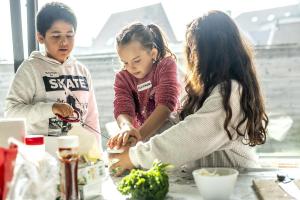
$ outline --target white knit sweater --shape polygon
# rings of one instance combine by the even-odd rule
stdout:
[[[230,140],[226,132],[223,127],[224,120],[226,115],[222,103],[222,97],[220,91],[220,86],[215,87],[210,96],[205,101],[202,107],[195,113],[187,117],[181,122],[160,134],[153,137],[146,143],[139,142],[136,146],[129,149],[129,158],[136,167],[150,168],[154,160],[157,159],[165,163],[170,163],[177,167],[185,164],[189,164],[193,163],[194,167],[259,167],[255,152],[255,148],[249,146],[242,143],[242,137],[237,135],[234,129],[230,128],[233,124],[234,128],[240,120],[242,115],[240,107],[240,95],[242,90],[237,81],[232,81],[232,88],[230,100],[230,104],[232,109],[232,115],[231,124],[229,124],[229,129],[234,139]]]

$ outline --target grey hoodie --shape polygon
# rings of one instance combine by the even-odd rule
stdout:
[[[28,132],[31,134],[41,134],[45,135],[52,134],[56,134],[62,131],[61,126],[66,124],[56,118],[52,111],[52,105],[56,102],[64,102],[68,103],[76,110],[81,113],[83,121],[90,126],[100,132],[99,123],[98,112],[90,73],[87,68],[80,63],[74,58],[70,56],[63,64],[55,60],[45,56],[41,53],[36,51],[31,54],[30,57],[23,62],[16,73],[8,93],[5,104],[5,117],[12,117],[25,118]]]

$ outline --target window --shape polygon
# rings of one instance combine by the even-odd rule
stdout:
[[[12,41],[11,36],[11,31],[10,16],[9,5],[9,1],[1,1],[0,6],[0,12],[3,17],[2,19],[8,19],[6,20],[2,20],[2,25],[3,27],[0,36],[0,61],[4,62],[5,61],[11,60],[13,56],[13,52],[11,42]]]
[[[283,15],[286,17],[290,17],[291,13],[289,12],[287,12]]]
[[[275,15],[271,14],[267,17],[268,22],[269,21],[271,21],[275,19]]]
[[[7,92],[7,90],[11,81],[13,77],[14,73],[12,62],[13,57],[12,38],[11,33],[10,12],[9,1],[0,1],[1,24],[0,41],[0,78],[1,76],[0,85],[0,117],[3,117],[4,111],[4,102]]]
[[[253,22],[257,22],[258,21],[258,17],[255,16],[251,18],[252,23]]]
[[[102,131],[105,132],[105,124],[113,120],[113,86],[115,70],[121,68],[115,49],[115,35],[122,27],[130,22],[144,19],[148,22],[150,20],[160,25],[168,35],[170,47],[177,56],[182,77],[184,76],[183,43],[186,24],[208,9],[219,9],[231,14],[243,32],[251,38],[255,45],[257,69],[266,99],[266,105],[270,118],[269,134],[267,144],[259,147],[258,152],[265,155],[300,155],[299,145],[300,141],[300,95],[299,91],[300,85],[300,69],[296,63],[300,63],[300,30],[293,20],[285,20],[284,25],[280,23],[280,18],[276,11],[281,8],[286,11],[285,6],[295,10],[299,9],[299,3],[292,0],[283,0],[278,2],[257,0],[246,2],[238,2],[231,0],[215,3],[208,1],[203,1],[199,9],[199,1],[187,0],[176,3],[164,0],[159,3],[154,0],[147,3],[138,0],[124,1],[111,0],[105,3],[96,0],[76,1],[60,0],[74,9],[78,22],[74,53],[76,57],[88,67],[94,80],[94,85],[99,108]],[[2,21],[2,28],[0,34],[0,82],[0,115],[3,116],[3,106],[6,93],[13,75],[13,55],[11,33],[9,1],[0,1],[0,17]],[[21,4],[23,17],[24,51],[25,58],[27,57],[26,14],[26,1],[22,0]],[[279,20],[275,31],[265,30],[273,25],[275,18]],[[292,10],[283,14],[282,18],[294,17]],[[38,4],[39,8],[51,0],[39,0]],[[272,31],[272,44],[266,44]],[[271,14],[265,14],[267,9],[274,9]],[[285,31],[290,30],[288,38]]]

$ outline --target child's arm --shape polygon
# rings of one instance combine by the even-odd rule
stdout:
[[[150,137],[165,123],[171,112],[169,108],[167,106],[160,104],[159,104],[152,113],[147,119],[144,124],[140,127],[140,134],[143,140]]]
[[[119,115],[118,119],[117,117],[117,122],[120,128],[120,132],[109,140],[108,145],[111,148],[119,148],[126,145],[129,138],[130,137],[135,137],[137,141],[140,141],[150,137],[164,124],[166,120],[169,116],[171,112],[167,106],[163,105],[158,105],[152,113],[147,119],[142,126],[138,129],[134,128],[133,124],[132,126],[133,120],[129,115],[123,114]]]
[[[107,144],[110,148],[118,148],[122,145],[123,141],[123,138],[129,137],[131,135],[135,137],[136,139],[140,139],[141,138],[138,131],[133,125],[134,118],[135,114],[135,107],[134,98],[131,89],[129,85],[128,77],[126,73],[121,71],[122,72],[117,73],[115,78],[114,89],[115,93],[114,104],[114,116],[117,121],[119,127],[120,127],[121,131],[110,139]]]
[[[35,72],[32,70],[32,66],[27,62],[25,61],[19,68],[14,78],[9,90],[5,103],[5,117],[14,117],[25,118],[29,124],[34,124],[47,119],[55,116],[52,110],[53,102],[46,102],[42,99],[38,102],[34,102],[34,98],[36,95],[37,90],[36,81],[34,77],[36,76]]]
[[[133,125],[133,118],[128,115],[124,114],[120,114],[117,119],[117,122],[120,128],[120,132],[112,137],[108,142],[107,144],[109,148],[113,149],[114,148],[118,149],[122,146],[128,145],[127,143],[129,138],[129,137],[133,137],[129,145],[133,145],[138,141],[140,141],[143,139],[142,138],[138,129],[136,129]]]
[[[133,118],[135,115],[135,105],[132,92],[127,79],[130,78],[124,73],[120,72],[116,75],[115,79],[114,88],[115,95],[114,100],[114,115],[115,119],[117,119],[119,126],[123,124],[119,124],[119,122],[129,122],[131,125],[133,122]],[[124,116],[125,117],[120,117],[119,121],[118,119],[120,115]]]
[[[175,61],[171,58],[166,58],[159,63],[159,82],[156,89],[155,97],[156,107],[154,110],[144,123],[139,129],[139,131],[129,127],[130,128],[127,132],[122,130],[117,136],[113,137],[109,143],[110,148],[112,146],[118,148],[122,145],[125,145],[129,137],[129,136],[133,136],[140,140],[137,136],[141,135],[141,140],[151,137],[166,121],[169,116],[171,112],[175,110],[178,102],[179,92],[180,92],[178,79],[177,78],[177,67]],[[131,124],[132,120],[127,121],[123,119],[123,122]]]
[[[128,115],[124,114],[120,114],[117,119],[117,122],[121,130],[118,134],[112,137],[108,142],[108,146],[111,148],[115,148],[119,149],[122,146],[128,145],[127,144],[129,137],[135,137],[137,141],[140,141],[150,137],[164,124],[166,119],[167,119],[171,112],[167,106],[162,105],[158,105],[142,126],[138,129],[134,128],[132,124],[133,122],[133,118]]]
[[[188,116],[182,121],[145,143],[139,143],[134,147],[129,149],[129,156],[131,161],[136,167],[149,168],[151,167],[153,160],[157,159],[165,163],[171,163],[176,166],[180,166],[185,163],[202,158],[216,151],[227,149],[229,153],[235,157],[230,159],[230,165],[232,161],[237,161],[243,166],[243,161],[247,162],[247,157],[250,156],[252,151],[250,146],[245,146],[237,134],[231,127],[235,127],[241,118],[242,116],[240,105],[240,92],[238,83],[232,83],[232,93],[231,91],[230,103],[232,110],[232,118],[229,126],[233,139],[231,142],[224,128],[224,121],[226,113],[225,113],[222,102],[222,96],[220,92],[220,86],[216,87],[205,101],[202,107],[196,112]],[[216,163],[223,162],[222,159]],[[240,160],[235,160],[236,158],[240,158]],[[248,153],[244,151],[249,151]]]
[[[121,129],[126,126],[132,126],[133,122],[133,118],[130,116],[126,114],[121,114],[117,117],[117,121],[118,125],[120,128]]]
[[[160,62],[158,68],[159,66],[159,80],[158,84],[156,88],[155,96],[156,108],[140,128],[140,132],[143,138],[143,139],[151,137],[166,121],[170,114],[172,112],[176,109],[178,104],[179,100],[178,101],[180,91],[178,78],[177,75],[177,67],[175,61],[171,58],[166,58]]]

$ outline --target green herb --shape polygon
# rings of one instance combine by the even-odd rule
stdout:
[[[171,165],[167,164],[164,164],[158,161],[154,161],[152,168],[147,171],[137,169],[133,169],[130,174],[124,177],[118,185],[118,189],[122,194],[127,195],[131,195],[131,199],[148,200],[163,200],[168,192],[169,186],[168,176],[166,172],[167,167]]]

